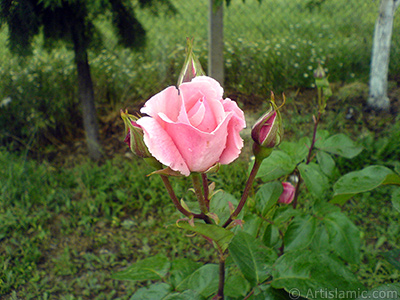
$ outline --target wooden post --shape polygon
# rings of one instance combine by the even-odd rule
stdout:
[[[379,110],[388,110],[390,105],[389,97],[387,97],[388,77],[388,72],[390,56],[390,49],[393,26],[394,13],[400,3],[400,0],[381,0],[379,15],[376,21],[374,33],[371,64],[370,79],[370,88],[368,101],[368,105],[373,108]]]
[[[218,81],[222,86],[224,83],[224,64],[223,51],[224,47],[223,32],[223,1],[219,1],[222,3],[218,6],[215,5],[216,0],[210,0],[209,5],[209,48],[208,71],[208,75],[212,77]]]

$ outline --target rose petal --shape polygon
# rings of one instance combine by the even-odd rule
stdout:
[[[223,101],[223,105],[225,110],[231,112],[233,116],[228,126],[228,136],[227,140],[226,147],[221,155],[220,160],[220,164],[229,164],[239,156],[241,152],[243,145],[243,141],[239,134],[241,130],[246,127],[246,124],[243,111],[239,108],[235,102],[228,98]]]
[[[183,175],[188,176],[190,175],[190,171],[185,161],[179,151],[174,142],[171,138],[163,128],[154,118],[148,117],[141,117],[137,122],[142,128],[144,132],[144,141],[150,152],[153,156],[163,164],[170,167],[173,170],[181,172]]]
[[[196,172],[204,172],[218,162],[227,142],[227,134],[228,130],[227,127],[233,115],[231,112],[226,118],[212,133],[203,132],[187,124],[167,123],[165,125],[165,129],[168,134],[175,143],[175,144],[190,170]]]
[[[228,98],[227,98],[222,101],[223,107],[223,108],[226,112],[233,111],[234,113],[240,121],[240,127],[241,125],[243,129],[244,127],[245,129],[246,125],[244,113],[238,106],[236,102]]]
[[[170,86],[159,93],[150,98],[141,109],[140,112],[146,114],[158,120],[158,115],[160,112],[164,114],[173,121],[177,121],[180,110],[179,108],[181,107],[183,103],[182,99],[177,90],[175,86]]]
[[[216,92],[216,97],[213,99],[222,99],[224,90],[223,89],[219,82],[212,78],[207,76],[200,76],[193,78],[191,82],[196,83],[203,82],[207,82],[210,87]]]
[[[242,123],[242,119],[240,119],[235,116],[233,116],[228,127],[228,136],[227,138],[226,147],[220,157],[220,164],[228,164],[235,160],[235,159],[239,157],[241,150],[243,146],[243,139],[241,138],[239,133],[241,129],[243,129]]]
[[[196,127],[199,129],[206,132],[212,132],[225,117],[225,113],[224,108],[220,100],[222,100],[222,94],[214,89],[208,80],[200,81],[193,81],[188,83],[183,83],[180,87],[182,98],[187,111],[190,111],[196,104],[201,98],[204,104],[206,109],[203,121]]]
[[[204,119],[205,115],[206,109],[204,102],[204,99],[199,99],[199,100],[187,113],[188,116],[191,124],[192,126],[197,127],[201,124]]]

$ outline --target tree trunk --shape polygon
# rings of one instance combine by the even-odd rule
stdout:
[[[373,108],[379,110],[389,110],[390,102],[387,96],[388,73],[390,54],[390,47],[392,34],[394,14],[397,7],[399,6],[400,0],[381,0],[379,15],[376,21],[374,35],[372,54],[370,77],[370,88],[368,101],[368,105]]]
[[[102,156],[102,149],[99,134],[99,129],[95,105],[93,87],[88,60],[87,50],[84,36],[83,29],[76,28],[73,32],[73,37],[75,56],[75,62],[77,67],[78,83],[78,92],[83,114],[83,122],[89,155],[92,159],[97,160]]]
[[[208,71],[208,75],[212,77],[218,81],[222,86],[224,83],[224,64],[223,51],[224,47],[223,32],[223,2],[218,6],[215,4],[216,0],[210,0],[209,5],[209,50]]]

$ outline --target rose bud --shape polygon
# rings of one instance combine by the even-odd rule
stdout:
[[[283,182],[282,184],[283,188],[283,191],[279,198],[278,202],[286,204],[290,204],[293,201],[295,193],[295,188],[291,183],[287,182]]]
[[[283,132],[281,116],[279,111],[275,103],[274,96],[272,92],[271,101],[271,107],[254,125],[251,133],[253,141],[254,139],[253,152],[257,159],[263,159],[267,157],[272,151],[272,149],[280,144]]]
[[[321,67],[321,63],[320,65],[319,63],[317,68],[314,72],[314,77],[317,79],[322,79],[326,77],[325,71],[324,70],[322,66]]]
[[[125,114],[121,109],[121,118],[123,119],[125,126],[125,130],[126,136],[124,141],[130,148],[133,153],[141,158],[145,158],[152,157],[148,149],[143,140],[143,131],[141,127],[136,123],[136,116],[130,115],[126,112]]]
[[[186,57],[185,61],[179,76],[177,85],[178,87],[184,82],[190,82],[194,77],[199,76],[206,75],[202,68],[200,63],[196,56],[194,55],[193,50],[193,39],[187,39]]]
[[[329,84],[325,71],[321,65],[322,64],[318,64],[318,68],[314,71],[315,83],[318,90],[318,105],[320,114],[325,112],[326,104],[326,100],[330,97],[332,96],[332,91]]]

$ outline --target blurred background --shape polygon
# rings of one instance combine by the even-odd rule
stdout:
[[[227,95],[243,104],[260,105],[273,89],[274,93],[286,92],[290,89],[312,89],[314,85],[313,72],[319,62],[323,65],[331,83],[338,85],[356,83],[357,93],[369,91],[367,86],[369,75],[374,24],[378,15],[379,1],[365,0],[293,0],[289,1],[262,0],[230,0],[223,10],[223,23],[224,87]],[[139,5],[144,0],[131,3],[136,18],[142,25],[146,35],[136,50],[119,45],[112,13],[103,8],[88,6],[90,19],[93,25],[88,53],[98,117],[102,128],[118,115],[121,108],[139,106],[153,94],[168,86],[176,83],[185,55],[186,37],[193,37],[195,41],[195,51],[207,73],[209,50],[208,28],[210,4],[208,0],[186,1],[182,0],[161,1],[152,1],[150,5]],[[56,42],[48,43],[48,37],[39,30],[31,40],[31,55],[19,57],[8,50],[8,30],[6,24],[1,27],[0,70],[0,125],[1,143],[12,149],[37,145],[61,146],[82,137],[82,118],[79,105],[77,73],[71,43]],[[392,86],[397,84],[400,67],[400,21],[395,18],[392,41],[389,76]],[[110,135],[102,132],[103,139]]]

